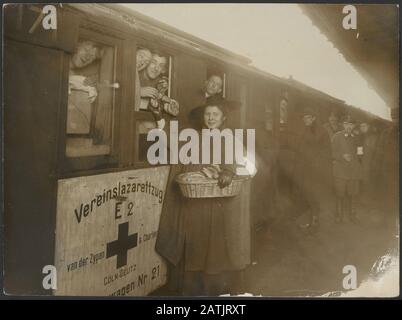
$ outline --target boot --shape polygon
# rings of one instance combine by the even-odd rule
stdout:
[[[318,215],[314,215],[313,214],[312,219],[310,226],[311,226],[310,228],[312,233],[316,233],[318,231],[320,224],[319,220],[319,216]]]
[[[356,224],[360,222],[359,221],[357,218],[356,213],[355,203],[353,199],[351,197],[349,204],[350,202],[349,215],[349,219],[352,223]]]
[[[317,232],[319,228],[320,223],[319,222],[319,216],[315,215],[312,215],[310,219],[310,222],[304,226],[304,227],[308,233],[313,234]]]
[[[344,211],[343,208],[343,201],[341,200],[337,200],[336,208],[335,221],[338,224],[343,222]]]
[[[312,221],[313,217],[311,212],[309,212],[307,213],[308,217],[308,222],[306,223],[299,224],[299,227],[305,231],[305,232],[309,233],[312,227]]]

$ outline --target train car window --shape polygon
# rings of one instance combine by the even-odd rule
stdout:
[[[225,98],[226,98],[226,73],[221,70],[221,69],[213,67],[208,67],[207,72],[207,78],[205,82],[205,86],[204,90],[206,98],[213,96],[219,96]]]
[[[279,106],[279,119],[280,125],[286,125],[288,122],[288,102],[287,98],[283,97],[280,99]]]
[[[173,66],[173,56],[165,52],[159,50],[151,49],[145,45],[137,46],[136,63],[136,83],[135,106],[136,116],[135,159],[136,164],[143,164],[147,163],[147,151],[152,142],[147,141],[147,135],[150,129],[157,128],[158,124],[153,116],[155,112],[176,116],[179,108],[177,101],[171,98],[172,92]]]
[[[289,103],[289,95],[287,91],[282,92],[277,101],[277,108],[276,106],[277,114],[276,122],[278,125],[278,142],[281,149],[289,149],[293,141],[292,133],[299,122],[289,121],[296,116],[290,112]]]
[[[136,67],[137,91],[135,111],[143,110],[148,111],[152,108],[156,108],[159,104],[168,101],[171,94],[172,58],[171,56],[157,51],[153,51],[145,47],[137,47]]]
[[[66,146],[66,156],[72,158],[89,156],[110,155],[112,146],[112,130],[115,96],[115,91],[119,86],[115,81],[116,46],[82,38],[78,43],[76,51],[70,59],[68,103],[66,133],[67,133]]]
[[[266,102],[268,103],[265,106],[265,130],[269,132],[273,132],[274,128],[274,112],[272,107],[270,103]]]

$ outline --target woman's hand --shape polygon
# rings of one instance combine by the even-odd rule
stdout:
[[[165,103],[164,106],[164,111],[170,114],[171,115],[176,117],[179,113],[179,103],[175,100],[174,99],[170,99],[169,103]]]
[[[218,182],[218,186],[222,189],[227,186],[230,185],[233,179],[234,173],[228,170],[224,170],[219,173]]]

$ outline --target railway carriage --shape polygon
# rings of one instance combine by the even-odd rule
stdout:
[[[146,138],[147,132],[156,126],[152,114],[142,107],[136,107],[136,51],[144,47],[166,58],[167,95],[180,103],[180,112],[177,117],[182,127],[191,126],[188,115],[191,110],[204,102],[202,87],[210,74],[219,74],[224,81],[224,97],[241,103],[233,114],[231,127],[256,129],[257,176],[244,190],[244,205],[250,208],[250,229],[254,230],[260,223],[277,214],[272,197],[276,188],[274,176],[278,157],[283,157],[290,171],[295,156],[279,144],[283,120],[294,136],[300,130],[302,109],[307,106],[315,108],[320,121],[325,122],[331,110],[355,112],[361,119],[369,115],[334,98],[291,79],[280,78],[254,68],[248,59],[135,12],[115,5],[85,4],[55,5],[57,13],[57,29],[44,30],[39,22],[44,5],[6,5],[4,17],[4,113],[5,271],[5,290],[9,294],[102,295],[146,295],[163,286],[168,275],[165,261],[153,251],[159,220],[165,197],[170,166],[150,166],[145,159],[149,143]],[[86,86],[81,77],[92,78],[98,88],[96,104],[84,103],[78,113],[72,111],[82,100],[70,83],[73,78],[82,86]],[[93,43],[100,54],[93,67],[72,70],[75,56],[79,44]],[[57,288],[45,285],[50,266],[56,266]],[[286,110],[280,109],[283,98],[288,102]]]

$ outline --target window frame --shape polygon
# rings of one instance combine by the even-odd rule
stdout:
[[[62,143],[60,147],[61,159],[61,172],[64,174],[78,173],[78,172],[110,168],[115,168],[119,167],[119,160],[121,151],[119,130],[121,119],[121,112],[123,100],[121,84],[115,93],[113,99],[113,107],[112,111],[110,152],[109,154],[101,155],[74,157],[68,157],[66,154],[67,134],[66,130],[67,124],[68,92],[69,70],[70,59],[74,53],[70,54],[65,54],[63,82],[64,86],[63,90],[64,94],[62,109],[63,113],[61,117],[61,131]],[[95,30],[82,25],[79,29],[76,45],[80,39],[89,40],[109,46],[114,47],[115,51],[114,62],[114,82],[121,83],[124,78],[124,70],[123,66],[125,62],[123,61],[124,39],[115,34],[109,33],[108,34],[102,33],[102,30]]]
[[[206,70],[206,77],[205,81],[207,81],[211,75],[211,71],[218,71],[216,72],[212,72],[212,74],[216,74],[222,78],[222,83],[223,81],[222,88],[222,94],[221,94],[223,99],[226,99],[228,94],[228,74],[230,74],[227,69],[227,66],[221,64],[207,59],[205,59],[207,69]]]
[[[161,42],[155,45],[154,39],[146,39],[142,37],[137,37],[134,51],[135,61],[138,48],[147,48],[152,51],[156,50],[168,57],[169,63],[169,73],[168,77],[170,81],[168,95],[173,99],[177,98],[178,94],[176,76],[177,78],[177,70],[180,52],[179,51],[166,44]],[[139,121],[154,121],[153,115],[149,111],[143,110],[136,111],[133,104],[133,127],[134,140],[133,138],[134,145],[132,159],[134,168],[146,168],[158,166],[163,166],[163,164],[153,165],[150,164],[146,161],[140,161],[138,137],[139,131]]]

